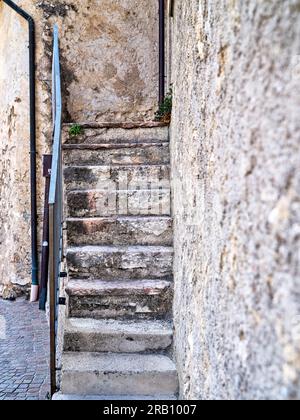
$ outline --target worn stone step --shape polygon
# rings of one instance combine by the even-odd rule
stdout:
[[[66,167],[64,171],[64,182],[66,191],[78,190],[107,189],[117,190],[158,189],[162,187],[164,189],[170,189],[170,169],[168,165],[145,165],[137,166],[132,166],[74,166]]]
[[[122,354],[84,353],[73,352],[64,354],[62,362],[62,377],[61,390],[63,394],[100,395],[141,395],[168,394],[175,395],[178,390],[178,380],[175,366],[171,359],[165,356],[159,355],[127,354]]]
[[[100,245],[141,245],[164,246],[172,246],[172,219],[169,217],[112,217],[110,218],[94,218],[72,219],[67,219],[67,234],[69,246]]]
[[[68,217],[96,217],[119,216],[170,216],[171,212],[171,197],[170,188],[165,189],[145,190],[117,190],[110,189],[104,190],[72,191],[67,194],[67,203]]]
[[[64,164],[67,166],[74,166],[121,165],[145,165],[149,164],[158,165],[170,164],[169,142],[153,142],[151,143],[129,143],[117,144],[113,143],[105,144],[96,144],[88,145],[82,144],[76,145],[72,144],[63,146],[64,152]]]
[[[173,289],[173,285],[170,281],[154,280],[139,280],[133,281],[123,280],[115,281],[93,280],[70,280],[66,289],[68,297],[68,318],[116,319],[169,319],[172,309]]]
[[[112,395],[114,396],[108,395],[90,395],[62,394],[61,392],[57,392],[52,398],[52,400],[57,401],[127,401],[174,401],[178,399],[176,395],[153,395],[149,396],[143,395]]]
[[[101,352],[132,353],[150,352],[149,351],[155,352],[165,350],[171,346],[173,332],[171,323],[164,321],[131,321],[109,320],[81,319],[68,319],[66,322],[64,338],[64,351]]]
[[[84,247],[72,247],[67,250],[67,255],[68,271],[70,278],[91,279],[95,279],[100,278],[109,280],[120,279],[168,279],[172,278],[173,249],[169,247],[135,246],[126,246],[122,247],[114,246],[86,246]]]
[[[162,142],[168,141],[169,135],[169,128],[166,126],[161,126],[157,124],[152,124],[148,127],[143,126],[137,127],[132,124],[129,124],[121,126],[116,126],[105,124],[103,124],[98,127],[91,127],[87,125],[82,125],[82,134],[75,137],[69,135],[70,125],[64,125],[63,130],[63,144],[84,144],[88,145],[91,144],[114,143],[144,143],[157,141]]]

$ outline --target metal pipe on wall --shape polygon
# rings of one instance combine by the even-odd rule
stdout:
[[[35,24],[33,18],[11,0],[3,0],[5,4],[12,8],[15,12],[25,19],[28,23],[29,37],[29,86],[30,108],[30,173],[31,195],[31,243],[32,265],[31,294],[30,301],[33,302],[37,301],[39,288],[38,273],[38,261],[37,238],[37,196],[36,173],[36,105],[35,82]]]
[[[159,0],[159,103],[160,105],[163,101],[165,96],[165,0]]]

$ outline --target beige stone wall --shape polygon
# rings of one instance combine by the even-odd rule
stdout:
[[[90,122],[148,120],[153,118],[157,100],[157,2],[144,0],[88,0],[77,2],[73,0],[56,0],[48,1],[26,0],[14,1],[35,18],[36,23],[37,59],[37,117],[38,121],[37,140],[39,229],[42,223],[43,191],[44,181],[41,177],[42,154],[48,152],[51,144],[51,74],[52,28],[55,22],[60,26],[64,111],[64,122]],[[0,2],[0,147],[1,154],[0,167],[0,284],[15,283],[23,285],[30,282],[30,201],[29,182],[28,73],[27,24],[4,4]]]
[[[138,121],[152,119],[157,105],[158,54],[157,49],[158,33],[157,22],[158,4],[156,0],[88,0],[77,2],[73,0],[49,1],[38,2],[44,24],[44,41],[47,52],[51,47],[51,41],[48,37],[51,25],[55,22],[59,24],[60,30],[62,54],[62,64],[64,95],[66,101],[65,114],[66,122]]]
[[[5,284],[9,282],[16,283],[23,285],[30,279],[30,242],[29,232],[30,222],[30,209],[28,206],[29,160],[28,97],[27,58],[28,54],[25,42],[20,45],[20,39],[27,40],[27,26],[21,19],[16,20],[14,14],[3,10],[5,6],[1,2],[0,7],[0,106],[0,151],[1,155],[0,164],[0,282]]]
[[[201,0],[175,1],[173,60],[172,66],[175,97],[172,127],[172,159],[175,226],[175,302],[176,352],[183,397],[199,399],[223,399],[300,398],[300,118],[300,2],[296,0],[242,0]]]

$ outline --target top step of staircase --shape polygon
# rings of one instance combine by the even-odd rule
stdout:
[[[147,123],[113,123],[91,124],[79,124],[82,129],[82,134],[75,136],[70,136],[69,131],[73,124],[65,124],[63,128],[63,144],[68,145],[92,145],[103,144],[142,143],[165,142],[169,142],[169,127],[161,123],[153,122]]]

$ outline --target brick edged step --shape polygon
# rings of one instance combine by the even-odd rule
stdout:
[[[150,352],[148,351],[156,352],[168,349],[172,343],[172,336],[173,332],[171,323],[164,321],[126,321],[112,320],[76,319],[67,319],[65,328],[64,341],[64,351],[99,352],[131,353]]]
[[[173,249],[170,247],[134,246],[86,246],[80,247],[69,248],[66,255],[68,266],[68,270],[70,278],[76,279],[105,279],[109,280],[120,279],[162,279],[171,280],[173,273]]]
[[[173,395],[154,395],[150,396],[142,395],[131,395],[133,396],[128,395],[122,396],[124,395],[116,395],[110,396],[106,395],[102,396],[92,395],[78,395],[62,394],[61,392],[57,392],[53,397],[52,400],[57,401],[135,401],[139,400],[144,401],[173,401],[177,400],[177,396]]]
[[[100,395],[153,395],[157,394],[170,395],[175,395],[178,390],[178,380],[175,365],[168,357],[160,355],[124,354],[82,353],[64,353],[63,360],[62,379],[61,390],[63,394]]]
[[[150,319],[169,319],[172,310],[173,290],[173,284],[167,281],[153,280],[145,280],[127,281],[123,280],[117,281],[93,280],[70,280],[66,289],[68,297],[68,318],[75,318],[112,319],[133,319],[137,320]]]
[[[171,246],[173,241],[172,236],[172,219],[169,217],[120,217],[98,218],[81,218],[67,219],[68,245],[70,246],[99,245],[134,245]]]
[[[131,143],[83,145],[82,144],[76,145],[64,145],[64,165],[69,166],[122,165],[162,165],[170,163],[169,144],[168,142],[155,143]]]
[[[132,126],[130,127],[120,127],[102,124],[102,127],[95,128],[83,125],[83,133],[77,137],[69,136],[69,130],[70,126],[64,124],[63,131],[63,144],[93,144],[116,143],[130,143],[162,142],[168,141],[169,137],[169,129],[167,126],[137,127]]]
[[[103,189],[103,184],[114,189],[129,190],[143,189],[147,189],[150,184],[152,189],[157,189],[161,187],[164,189],[170,189],[170,169],[169,165],[154,165],[128,166],[72,166],[64,168],[64,179],[65,187],[67,192],[75,190],[82,190]]]
[[[121,216],[137,215],[148,216],[170,216],[171,210],[171,196],[170,189],[142,190],[127,190],[117,191],[112,188],[107,190],[73,191],[68,193],[67,198],[68,213],[69,217],[103,217],[120,215]]]

